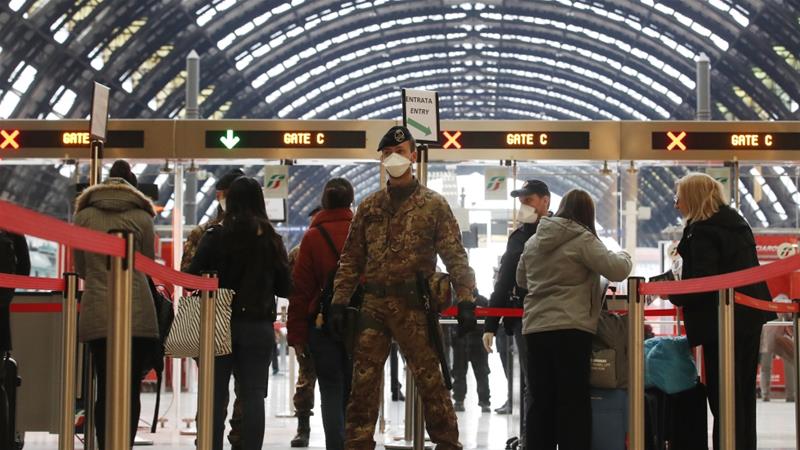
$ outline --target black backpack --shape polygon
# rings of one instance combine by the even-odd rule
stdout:
[[[149,276],[147,277],[154,303],[159,334],[159,339],[153,342],[148,353],[148,360],[144,367],[148,371],[151,369],[155,371],[157,376],[156,393],[156,399],[154,417],[151,427],[151,433],[155,433],[160,403],[160,395],[163,378],[165,351],[165,342],[169,333],[174,317],[173,304],[157,287]]]
[[[17,264],[14,240],[7,232],[0,230],[0,273],[15,274]]]
[[[337,264],[335,268],[329,272],[326,281],[321,290],[319,300],[319,310],[318,314],[322,314],[323,324],[323,329],[328,330],[327,326],[330,309],[334,293],[334,282],[339,265],[340,255],[330,235],[321,224],[315,226],[320,232],[326,241],[337,260]],[[364,294],[362,285],[360,283],[351,297],[349,306],[356,308],[360,308],[363,301]]]

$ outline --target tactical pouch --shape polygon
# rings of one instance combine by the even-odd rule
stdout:
[[[433,312],[440,313],[454,304],[454,290],[453,290],[449,273],[435,272],[428,278],[428,286],[430,294],[431,308]]]
[[[342,339],[345,350],[348,355],[352,355],[354,351],[357,340],[360,333],[360,318],[361,316],[360,309],[348,306],[345,310],[345,327]]]

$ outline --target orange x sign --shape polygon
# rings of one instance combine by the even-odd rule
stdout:
[[[2,136],[3,140],[0,144],[0,149],[4,149],[10,145],[14,149],[19,149],[19,145],[16,141],[16,138],[19,134],[19,130],[14,130],[10,133],[5,130],[0,130],[0,136]]]
[[[679,151],[684,151],[687,149],[686,145],[681,140],[686,137],[686,131],[681,131],[677,136],[671,132],[667,132],[667,136],[673,141],[667,146],[667,150],[669,151],[673,150],[676,146],[681,150]]]
[[[458,138],[462,135],[462,131],[457,131],[451,135],[449,131],[444,131],[443,134],[447,139],[447,142],[443,145],[443,149],[447,149],[452,146],[461,150],[462,146],[458,140]]]

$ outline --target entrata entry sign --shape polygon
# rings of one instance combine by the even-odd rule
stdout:
[[[411,132],[417,142],[424,143],[438,143],[439,129],[438,93],[434,91],[430,91],[410,89],[402,89],[403,113],[403,123]]]
[[[800,133],[777,132],[773,133],[740,131],[732,132],[705,132],[683,131],[652,132],[652,150],[679,152],[698,150],[800,150]]]

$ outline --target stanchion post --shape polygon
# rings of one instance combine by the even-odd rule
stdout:
[[[130,441],[131,389],[132,303],[132,292],[134,261],[134,234],[126,231],[111,231],[112,234],[125,240],[125,257],[111,257],[111,277],[110,282],[112,295],[108,310],[108,335],[106,353],[108,378],[106,396],[106,448],[119,449],[130,448]]]
[[[90,158],[89,185],[92,186],[100,183],[100,180],[102,172],[102,165],[104,144],[102,140],[95,139],[90,142],[90,152],[91,150]]]
[[[84,394],[85,423],[84,424],[84,450],[95,450],[96,446],[95,437],[95,429],[96,425],[95,416],[95,402],[96,390],[94,374],[94,359],[88,345],[84,345],[86,353],[86,359],[85,372],[86,384]]]
[[[214,340],[216,305],[216,292],[203,290],[201,294],[201,315],[199,369],[198,416],[197,432],[198,450],[211,450],[213,436],[214,370],[215,357]],[[205,278],[216,278],[216,273],[206,273],[201,274]]]
[[[62,362],[61,411],[59,419],[59,450],[74,450],[74,436],[75,426],[74,422],[75,406],[76,372],[77,326],[77,300],[78,276],[74,273],[64,273],[65,288],[64,293],[64,300],[62,310]]]
[[[423,408],[423,404],[419,390],[415,388],[414,397],[415,396],[413,418],[413,450],[425,450],[425,432]]]
[[[795,421],[796,449],[800,449],[800,398],[798,398],[798,393],[800,390],[800,347],[798,346],[800,343],[800,336],[798,333],[800,330],[800,314],[794,312],[793,317],[794,356],[794,371],[790,376],[794,377],[795,395]],[[800,304],[800,300],[795,299],[793,301],[795,305]]]
[[[736,449],[735,430],[735,395],[734,330],[734,292],[731,288],[719,290],[718,320],[719,324],[718,334],[719,356],[719,396],[720,402],[719,407],[720,413],[719,424],[720,450],[732,450]]]
[[[628,374],[628,403],[629,407],[628,418],[629,435],[630,443],[629,447],[633,449],[644,449],[645,445],[644,408],[644,352],[643,348],[644,334],[644,308],[645,304],[643,296],[639,294],[639,285],[643,279],[639,277],[629,277],[628,282],[628,323],[629,327],[628,334],[629,361]]]
[[[407,364],[406,367],[406,386],[404,419],[404,440],[407,442],[411,442],[414,436],[413,431],[414,420],[413,420],[415,404],[417,400],[415,386],[415,381]]]

